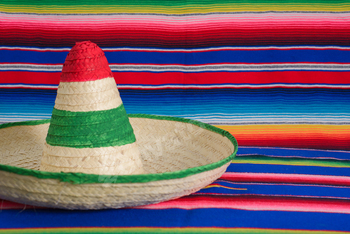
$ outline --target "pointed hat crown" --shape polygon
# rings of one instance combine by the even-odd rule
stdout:
[[[41,164],[41,170],[57,172],[80,172],[94,174],[137,174],[142,173],[142,165],[133,130],[128,118],[107,60],[102,50],[95,43],[85,41],[76,44],[69,53],[63,66],[60,83],[57,91],[57,95],[44,148]]]
[[[107,60],[102,49],[95,44],[89,41],[76,43],[76,44],[70,51],[66,58],[65,62],[63,66],[61,78],[60,82],[73,82],[92,81],[102,79],[108,77],[114,77],[111,71]]]

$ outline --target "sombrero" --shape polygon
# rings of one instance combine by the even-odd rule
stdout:
[[[237,152],[237,143],[234,137],[228,132],[205,123],[187,119],[172,117],[141,114],[126,114],[125,110],[114,79],[103,51],[94,43],[87,41],[76,44],[69,53],[64,64],[51,119],[0,124],[0,198],[30,205],[68,209],[99,209],[129,207],[150,204],[176,198],[193,193],[211,183],[222,175]]]

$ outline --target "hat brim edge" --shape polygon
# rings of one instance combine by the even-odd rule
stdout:
[[[238,148],[237,140],[228,132],[224,130],[202,122],[184,118],[175,117],[144,114],[128,114],[128,118],[147,118],[151,119],[173,121],[192,124],[202,128],[222,135],[230,140],[234,147],[234,152],[226,158],[216,162],[209,164],[177,171],[152,174],[126,175],[102,175],[79,173],[49,172],[30,169],[17,167],[8,165],[0,164],[0,171],[4,171],[26,176],[33,176],[42,179],[56,179],[63,182],[67,182],[73,184],[105,183],[147,183],[153,181],[177,179],[186,177],[218,168],[230,162],[236,155]],[[11,127],[27,125],[37,125],[49,123],[51,119],[45,119],[43,120],[36,120],[1,124],[0,129]]]

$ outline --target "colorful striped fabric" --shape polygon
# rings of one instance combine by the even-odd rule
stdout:
[[[350,0],[136,0],[68,0],[53,1],[41,0],[0,0],[0,123],[51,118],[63,64],[69,51],[77,41],[91,40],[103,49],[115,79],[127,113],[140,113],[173,116],[194,119],[225,129],[235,136],[239,145],[238,154],[222,177],[196,193],[189,196],[162,203],[126,209],[94,211],[70,211],[41,208],[0,200],[0,233],[226,233],[304,233],[311,234],[350,233]]]

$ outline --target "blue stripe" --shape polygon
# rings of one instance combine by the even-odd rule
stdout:
[[[207,209],[185,210],[178,209],[158,210],[126,209],[93,211],[76,211],[54,210],[3,210],[0,213],[0,228],[19,228],[62,227],[218,227],[235,228],[239,227],[252,228],[304,229],[305,230],[318,230],[320,227],[323,230],[346,231],[350,231],[350,226],[348,223],[349,214],[303,212],[259,211],[251,211],[227,209]],[[315,225],[316,222],[321,225]]]
[[[341,151],[323,150],[301,149],[274,148],[258,147],[240,147],[238,152],[237,155],[261,155],[270,156],[285,157],[308,158],[314,158],[318,159],[323,158],[335,159],[346,160],[350,160],[350,151]]]
[[[350,176],[350,169],[348,168],[331,167],[311,166],[289,165],[283,165],[261,164],[238,163],[240,164],[233,163],[228,167],[227,172],[231,172],[254,173],[270,173],[293,174],[317,175],[323,175],[346,176]]]
[[[288,113],[298,121],[302,115],[306,115],[320,119],[327,116],[338,118],[342,116],[340,112],[344,114],[348,119],[350,112],[350,92],[345,90],[311,89],[222,89],[201,90],[191,89],[181,90],[176,89],[172,90],[153,90],[149,91],[141,90],[121,90],[121,94],[128,113],[144,113],[164,115],[185,115],[188,117],[193,117],[197,114],[223,113],[223,117],[233,118],[243,116],[247,121],[249,115],[259,116],[261,118],[265,116],[276,116],[285,117]]]
[[[339,89],[226,89],[212,89],[208,90],[188,89],[144,90],[132,90],[122,89],[120,91],[124,104],[125,108],[128,113],[138,113],[175,116],[197,119],[206,122],[211,122],[206,120],[208,116],[210,120],[213,114],[216,120],[225,119],[229,122],[235,123],[235,119],[239,119],[243,121],[256,120],[263,120],[271,117],[276,119],[291,118],[297,121],[307,118],[313,118],[319,121],[326,118],[332,118],[336,121],[340,122],[349,121],[350,117],[350,91]],[[36,113],[51,114],[57,90],[8,89],[0,89],[0,114],[13,113]]]
[[[350,50],[345,50],[327,49],[323,50],[301,49],[292,49],[288,50],[224,50],[201,52],[193,52],[189,53],[179,52],[151,52],[129,51],[111,51],[104,52],[110,64],[130,63],[141,64],[184,64],[188,65],[218,63],[275,63],[312,62],[325,63],[329,62],[338,63],[350,63]],[[38,51],[0,50],[0,63],[27,63],[50,64],[63,64],[68,52],[56,52],[48,51],[42,52]]]
[[[63,64],[67,55],[68,55],[68,52],[47,52],[31,51],[9,50],[0,50],[0,63],[21,63],[42,64]]]
[[[274,183],[276,184],[256,183],[231,183],[220,181],[214,183],[217,184],[228,187],[234,189],[212,187],[212,188],[203,189],[197,192],[201,194],[208,194],[212,193],[217,194],[224,194],[245,195],[282,196],[308,196],[312,197],[333,198],[337,198],[350,199],[350,187],[323,186],[325,185],[298,185],[282,184]],[[246,189],[244,190],[238,190],[240,189]]]

